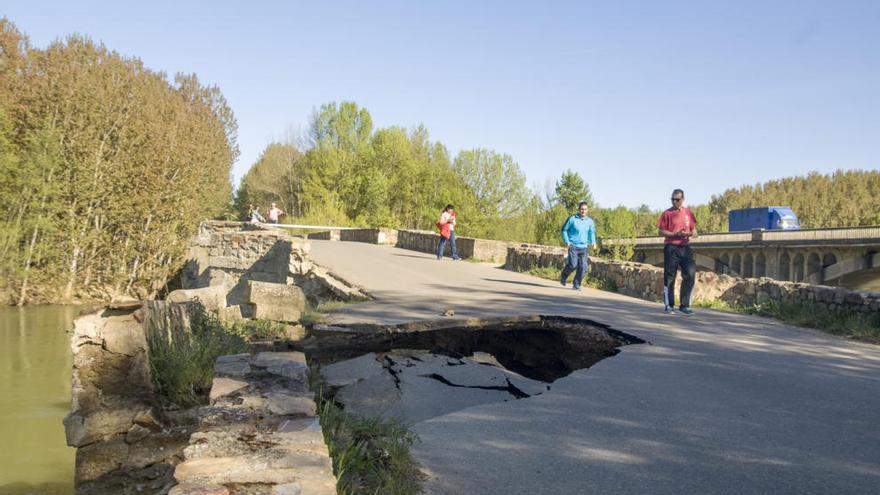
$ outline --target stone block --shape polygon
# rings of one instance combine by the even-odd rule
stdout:
[[[226,298],[227,290],[225,286],[220,285],[195,289],[180,289],[173,291],[169,294],[167,299],[174,303],[180,303],[197,300],[201,303],[205,310],[216,313],[226,306]]]
[[[210,401],[212,402],[221,397],[233,394],[249,386],[248,382],[236,380],[224,377],[215,377],[213,380],[211,390],[209,396]]]
[[[232,355],[219,356],[215,362],[214,370],[218,375],[237,376],[244,376],[251,372],[251,368],[249,363],[250,355],[251,354],[244,353]]]
[[[248,280],[244,296],[246,301],[254,306],[254,317],[260,319],[289,322],[297,322],[305,306],[305,297],[302,290],[297,286]]]
[[[251,366],[259,368],[263,368],[269,373],[289,378],[303,384],[308,384],[308,379],[309,369],[304,354],[300,352],[260,352],[251,361]]]

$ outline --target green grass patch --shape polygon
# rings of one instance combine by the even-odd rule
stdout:
[[[694,304],[699,307],[770,317],[797,326],[819,329],[837,335],[847,336],[870,342],[880,343],[880,315],[874,314],[867,314],[844,310],[826,310],[809,303],[772,301],[762,304],[751,306],[733,305],[720,300],[710,300],[706,301],[698,301]]]
[[[151,373],[154,384],[160,397],[165,405],[187,407],[206,403],[212,383],[214,362],[218,356],[246,352],[248,348],[246,339],[240,334],[241,330],[225,325],[202,310],[196,310],[191,315],[191,327],[189,332],[178,332],[171,336],[155,331],[147,332]]]
[[[582,286],[612,292],[617,292],[617,286],[614,281],[588,274],[582,280]],[[550,280],[559,281],[561,274],[561,270],[553,267],[534,267],[525,272],[530,275]]]
[[[326,388],[320,377],[319,368],[313,367],[311,371],[311,386],[316,395],[322,430],[332,458],[338,493],[346,495],[388,494],[397,495],[412,495],[420,493],[424,475],[412,457],[410,450],[417,437],[398,421],[380,418],[362,418],[346,412],[325,394]]]

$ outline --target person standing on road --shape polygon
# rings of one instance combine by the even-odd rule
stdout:
[[[562,286],[566,285],[568,276],[575,270],[575,276],[572,282],[573,290],[580,290],[583,277],[589,266],[588,251],[590,246],[596,249],[596,232],[594,220],[587,216],[589,210],[588,203],[581,201],[578,207],[578,213],[570,216],[563,226],[561,232],[563,240],[568,249],[565,265],[560,276],[560,282]]]
[[[455,234],[456,215],[453,204],[448,204],[441,213],[439,220],[436,225],[440,231],[440,238],[438,247],[437,258],[440,261],[443,257],[447,241],[450,243],[451,253],[453,260],[459,260],[460,258],[457,253]]]
[[[664,236],[664,283],[663,298],[666,314],[675,314],[675,299],[674,292],[677,269],[681,268],[682,280],[680,292],[680,313],[687,315],[691,315],[695,312],[690,308],[692,291],[695,283],[696,266],[692,249],[689,245],[690,239],[697,237],[696,220],[692,212],[684,206],[684,191],[676,188],[671,195],[672,207],[662,213],[658,222],[659,235]]]
[[[280,216],[286,213],[275,205],[277,204],[273,202],[267,213],[267,216],[270,222],[274,224],[278,224]]]
[[[255,205],[251,210],[250,215],[250,222],[253,224],[261,223],[265,221],[265,220],[262,216],[259,211],[260,207]]]

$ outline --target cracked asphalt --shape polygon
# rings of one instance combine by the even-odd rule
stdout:
[[[368,244],[312,241],[312,259],[367,290],[377,300],[344,307],[331,314],[331,322],[397,323],[414,320],[441,319],[443,310],[453,307],[456,319],[511,315],[548,314],[590,318],[646,340],[648,344],[625,346],[620,354],[553,382],[551,392],[527,399],[476,406],[435,417],[414,427],[421,440],[413,450],[429,476],[426,492],[438,494],[745,494],[880,494],[880,346],[859,343],[759,317],[703,310],[693,317],[663,315],[661,304],[589,289],[577,293],[552,282],[482,264],[436,259],[433,255]]]

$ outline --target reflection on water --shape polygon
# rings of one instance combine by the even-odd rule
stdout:
[[[62,420],[69,409],[71,367],[72,359],[70,355],[67,332],[80,308],[68,306],[36,306],[23,308],[0,307],[0,447],[0,495],[51,494],[65,495],[73,493],[74,460],[75,450],[66,446]]]

